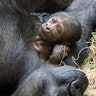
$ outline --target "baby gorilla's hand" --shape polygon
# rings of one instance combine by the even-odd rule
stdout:
[[[62,59],[67,56],[68,56],[69,51],[70,49],[68,45],[58,44],[56,44],[53,49],[53,51],[49,58],[48,62],[54,64],[59,64]]]

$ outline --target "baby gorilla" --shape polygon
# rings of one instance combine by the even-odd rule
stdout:
[[[73,43],[74,43],[78,40],[80,39],[82,30],[81,29],[81,25],[77,19],[73,16],[70,16],[72,15],[64,12],[58,12],[56,13],[51,15],[47,21],[40,26],[38,32],[39,30],[39,34],[34,37],[33,47],[39,52],[42,59],[49,62],[50,63],[55,64],[59,64],[62,59],[67,56],[68,56],[68,53],[70,49],[69,46]]]

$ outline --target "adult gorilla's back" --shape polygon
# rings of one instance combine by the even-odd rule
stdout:
[[[67,66],[59,67],[54,66],[50,64],[47,64],[41,61],[38,54],[37,53],[31,46],[30,42],[32,41],[32,38],[35,34],[37,25],[36,27],[37,20],[34,16],[30,16],[31,9],[34,12],[36,12],[38,8],[40,7],[40,10],[43,10],[43,7],[40,6],[43,4],[43,1],[41,5],[36,1],[30,0],[0,0],[0,96],[8,96],[12,95],[13,96],[63,96],[61,95],[70,96],[81,96],[87,87],[88,83],[88,81],[84,73],[81,72],[72,67]],[[38,7],[35,7],[34,3],[38,5]],[[46,0],[47,3],[50,0]],[[46,9],[50,10],[47,8],[46,8]],[[92,26],[91,24],[90,27]]]

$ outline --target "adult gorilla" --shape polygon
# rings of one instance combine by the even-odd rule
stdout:
[[[17,96],[82,96],[82,95],[86,88],[88,84],[88,81],[84,73],[81,72],[72,67],[66,66],[60,67],[56,67],[50,64],[47,64],[41,61],[38,55],[34,49],[30,46],[30,42],[32,41],[32,37],[35,34],[37,25],[36,23],[37,19],[33,16],[30,16],[30,12],[39,12],[39,7],[41,12],[45,10],[46,8],[45,12],[49,12],[46,10],[51,10],[50,8],[46,7],[46,6],[54,1],[55,2],[53,3],[57,5],[58,10],[66,7],[60,6],[63,8],[59,8],[57,3],[56,4],[57,0],[53,0],[49,2],[49,0],[33,1],[35,0],[0,0],[0,51],[0,96],[10,96],[8,95]],[[85,17],[79,18],[80,14],[78,12],[78,17],[80,20],[84,20],[81,24],[85,24],[88,29],[89,32],[91,31],[93,24],[93,20],[95,17],[95,12],[94,8],[95,4],[92,0],[86,1],[88,0],[84,0],[88,3],[84,6],[84,10],[88,4],[89,10],[91,5],[92,6],[93,6],[92,10],[86,14],[86,19],[84,13],[81,15]],[[73,10],[76,12],[73,5],[74,5],[75,1],[74,0],[72,9],[71,6],[66,10],[73,12]],[[83,1],[79,0],[79,3],[83,3]],[[86,20],[87,17],[91,19],[88,19],[88,22]],[[83,10],[82,8],[77,10],[82,10],[83,13]],[[79,7],[78,2],[77,5],[78,9]],[[50,11],[54,13],[55,10]],[[84,40],[82,37],[83,41],[86,41],[84,37]],[[89,38],[89,34],[86,33],[87,34]],[[82,5],[83,4],[79,5],[82,6]],[[89,14],[92,13],[91,15]],[[92,18],[89,17],[94,17]],[[88,27],[87,26],[88,23]]]

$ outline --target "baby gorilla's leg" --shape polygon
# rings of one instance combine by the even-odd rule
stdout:
[[[60,44],[56,44],[53,49],[53,51],[49,58],[48,62],[54,64],[60,64],[60,63],[64,58],[64,57],[68,56],[69,51],[70,49],[68,45]]]

